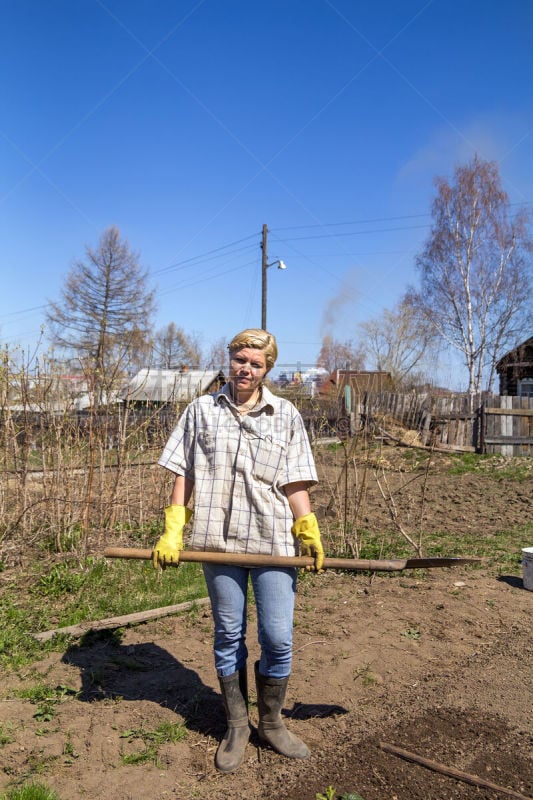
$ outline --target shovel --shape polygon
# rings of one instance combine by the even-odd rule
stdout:
[[[324,558],[323,569],[330,569],[354,571],[399,571],[407,569],[422,569],[459,566],[468,563],[479,563],[481,558],[471,557],[431,557],[427,558],[412,558],[387,560],[371,559]],[[180,554],[179,563],[168,562],[167,566],[177,566],[183,562],[197,562],[248,567],[285,567],[314,568],[314,558],[306,556],[296,556],[292,557],[252,554],[244,554],[182,550]],[[108,558],[121,558],[143,560],[152,560],[153,551],[148,549],[113,547],[107,547],[103,555]]]

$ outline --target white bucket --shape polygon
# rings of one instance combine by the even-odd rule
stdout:
[[[533,591],[533,547],[527,547],[522,549],[523,561],[522,559],[523,571],[523,585],[525,589]]]

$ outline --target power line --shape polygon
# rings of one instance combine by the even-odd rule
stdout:
[[[319,228],[335,227],[349,225],[370,224],[384,222],[389,222],[398,220],[413,219],[431,216],[429,212],[424,213],[407,215],[374,218],[348,221],[344,222],[317,223],[306,225],[292,226],[270,229],[270,232]]]
[[[47,305],[38,306],[29,308],[16,311],[8,312],[2,315],[2,318],[10,317],[23,314],[41,310],[46,309]]]
[[[259,237],[259,233],[255,233],[248,236],[213,249],[202,254],[185,259],[181,261],[177,261],[172,263],[166,267],[161,268],[152,272],[153,275],[162,274],[166,272],[184,268],[194,262],[199,263],[203,261],[211,260],[217,257],[215,254],[255,237]],[[233,253],[248,249],[255,246],[253,243],[242,248],[230,252]],[[228,255],[231,253],[227,253],[224,255]]]
[[[153,273],[153,275],[168,274],[194,268],[211,261],[215,261],[221,259],[227,259],[245,251],[249,251],[257,248],[257,244],[253,243],[244,247],[217,254],[201,259],[194,261],[191,258],[191,263],[188,263],[181,266],[163,268]]]
[[[275,233],[281,231],[286,231],[322,228],[337,227],[351,225],[358,225],[379,223],[430,217],[432,212],[426,212],[417,214],[389,216],[376,218],[361,219],[341,222],[316,223],[305,225],[292,226],[273,228],[269,229],[270,233]],[[532,205],[533,201],[526,201],[528,200],[508,204],[512,207]]]
[[[306,236],[307,237],[287,237],[285,238],[277,237],[279,241],[285,242],[292,241],[298,241],[328,238],[332,239],[336,238],[386,232],[391,232],[422,229],[430,227],[428,223],[427,225],[405,226],[367,230],[338,233],[329,233]]]
[[[256,263],[255,260],[249,261],[244,264],[236,266],[222,272],[187,283],[181,283],[169,288],[164,291],[159,293],[161,295],[166,295],[179,290],[186,289],[191,287],[223,276],[238,270],[243,269],[255,263]]]

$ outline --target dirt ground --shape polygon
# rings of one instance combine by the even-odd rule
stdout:
[[[12,729],[12,739],[1,747],[0,791],[31,776],[53,788],[62,800],[130,800],[203,799],[313,800],[333,785],[336,797],[356,792],[365,800],[489,800],[509,796],[533,797],[533,736],[531,706],[533,655],[531,631],[533,593],[524,589],[521,577],[483,566],[373,575],[327,571],[322,574],[300,576],[296,603],[293,671],[284,709],[287,725],[308,743],[313,753],[307,761],[291,761],[261,746],[254,730],[241,768],[234,775],[217,774],[212,760],[224,729],[224,719],[211,652],[212,623],[208,607],[202,604],[194,612],[126,628],[120,636],[110,632],[73,641],[66,651],[51,655],[28,670],[26,681],[40,675],[47,684],[71,687],[80,693],[66,696],[50,722],[35,720],[35,705],[14,698],[13,690],[23,684],[19,677],[4,678],[0,698],[0,730]],[[459,536],[477,530],[490,537],[500,529],[531,521],[533,477],[523,482],[486,480],[480,475],[453,476],[438,466],[426,479],[410,480],[391,468],[388,482],[406,487],[395,494],[397,511],[405,517],[424,500],[424,530],[445,530]],[[181,741],[161,746],[158,764],[123,765],[122,756],[144,750],[141,733],[155,730],[164,722],[185,724],[188,733]],[[510,795],[462,782],[384,751],[384,742],[515,791]],[[364,523],[377,528],[391,521],[381,493],[368,478]],[[250,684],[258,651],[255,632],[255,609],[249,611]],[[321,516],[327,504],[328,493],[324,487],[314,495]],[[251,720],[256,723],[255,687],[250,686]]]

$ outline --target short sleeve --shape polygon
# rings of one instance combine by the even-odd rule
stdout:
[[[291,483],[303,481],[311,485],[318,482],[314,459],[306,430],[301,416],[296,409],[291,421],[291,428],[287,448],[284,468],[280,474],[278,485],[283,486]]]
[[[193,479],[194,473],[195,426],[195,412],[194,405],[190,404],[182,414],[170,436],[158,461],[159,465],[177,474]]]

